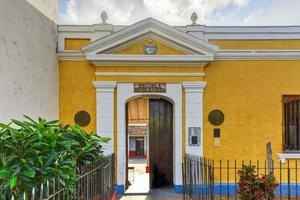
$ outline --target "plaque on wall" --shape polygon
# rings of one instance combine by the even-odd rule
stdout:
[[[221,125],[224,121],[224,113],[220,110],[214,110],[210,112],[208,118],[209,122],[213,125],[217,126]]]
[[[83,111],[79,111],[75,114],[74,119],[75,123],[80,126],[83,127],[87,126],[90,123],[91,119],[90,114],[88,112],[81,110]]]
[[[188,132],[188,142],[189,146],[199,146],[201,142],[200,138],[201,136],[201,128],[199,127],[189,127]]]
[[[165,93],[166,91],[166,83],[135,83],[134,86],[134,92],[137,93]]]

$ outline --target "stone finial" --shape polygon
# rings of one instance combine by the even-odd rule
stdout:
[[[197,23],[196,22],[198,19],[197,13],[195,12],[193,12],[190,19],[191,19],[192,23],[192,25],[196,25]]]
[[[106,22],[108,18],[107,13],[106,11],[102,11],[101,16],[102,24],[106,24],[108,22]]]

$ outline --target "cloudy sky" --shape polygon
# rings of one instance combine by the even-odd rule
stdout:
[[[196,23],[208,25],[300,25],[300,0],[60,0],[60,24],[95,24],[101,22],[100,14],[104,9],[108,14],[108,23],[123,25],[131,24],[148,17],[152,17],[171,25],[184,25],[191,24],[190,16],[192,12],[197,12],[199,20]]]

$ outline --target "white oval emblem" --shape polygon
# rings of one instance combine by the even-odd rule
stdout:
[[[147,55],[155,55],[157,53],[158,49],[157,45],[153,44],[148,44],[150,45],[144,45],[143,49],[144,47],[144,54]]]

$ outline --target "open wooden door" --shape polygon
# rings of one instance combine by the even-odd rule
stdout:
[[[150,146],[150,188],[157,188],[169,186],[172,186],[173,182],[173,105],[169,101],[162,99],[150,99],[149,104],[149,140]]]

